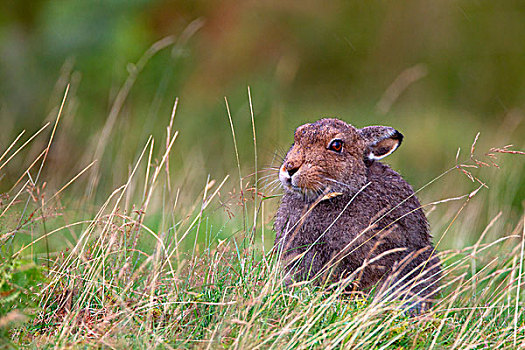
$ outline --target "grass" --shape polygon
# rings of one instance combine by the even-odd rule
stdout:
[[[170,161],[179,137],[172,124],[178,106],[175,102],[164,139],[158,142],[152,137],[147,138],[128,169],[128,177],[102,200],[96,187],[103,175],[111,173],[91,161],[74,175],[52,190],[41,177],[63,114],[65,96],[57,118],[28,138],[16,137],[0,158],[0,168],[18,166],[13,160],[49,131],[48,140],[35,144],[44,146],[25,166],[0,203],[1,292],[0,337],[5,347],[54,348],[236,348],[326,348],[398,349],[487,348],[512,349],[525,346],[524,229],[525,217],[512,209],[512,203],[524,196],[516,189],[522,176],[521,155],[508,147],[492,148],[482,157],[477,156],[475,141],[465,162],[459,152],[454,166],[418,193],[432,222],[432,231],[441,256],[444,272],[438,301],[429,313],[410,318],[398,301],[379,298],[373,293],[346,293],[344,284],[323,288],[306,283],[283,287],[283,276],[272,247],[272,218],[280,193],[265,185],[265,176],[272,177],[272,170],[249,173],[239,157],[235,128],[227,100],[226,105],[235,148],[237,175],[216,179],[171,173]],[[114,118],[102,131],[104,143],[85,153],[94,152],[100,157],[111,140]],[[249,91],[251,136],[255,150],[257,143],[254,115]],[[254,151],[254,169],[262,162]],[[192,190],[199,181],[203,187],[197,191]]]

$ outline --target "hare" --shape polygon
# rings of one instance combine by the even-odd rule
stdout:
[[[440,263],[431,242],[428,222],[411,186],[396,172],[386,165],[378,161],[395,151],[403,141],[403,135],[393,128],[384,126],[371,126],[359,129],[338,119],[322,119],[314,123],[302,125],[296,129],[293,144],[289,150],[279,171],[279,179],[285,191],[275,217],[274,228],[276,232],[275,246],[278,250],[286,272],[286,282],[316,279],[317,283],[347,281],[355,288],[366,291],[377,285],[384,295],[405,298],[414,297],[409,305],[412,310],[418,313],[428,308],[435,293],[440,275]]]

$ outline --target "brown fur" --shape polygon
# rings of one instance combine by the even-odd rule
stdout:
[[[394,129],[386,127],[369,127],[359,130],[344,122],[336,119],[323,119],[313,123],[300,126],[295,132],[294,143],[288,152],[282,166],[282,173],[293,176],[289,179],[282,179],[285,192],[275,218],[274,227],[277,233],[275,243],[279,250],[287,272],[289,281],[311,279],[336,281],[349,275],[360,289],[365,290],[379,283],[385,290],[390,287],[391,293],[404,297],[417,294],[421,301],[413,307],[418,311],[427,308],[435,292],[440,273],[439,260],[434,254],[427,220],[411,187],[402,177],[387,165],[380,163],[377,159],[392,152],[401,143],[402,135]],[[344,141],[343,149],[340,153],[328,148],[333,139]]]

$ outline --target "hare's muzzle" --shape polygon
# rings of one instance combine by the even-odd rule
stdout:
[[[287,170],[285,165],[283,164],[284,165],[280,168],[279,175],[279,179],[283,185],[283,186],[287,187],[291,187],[292,185],[292,178],[293,174],[298,170],[291,171],[293,172],[291,173]]]
[[[298,171],[300,167],[301,166],[297,166],[293,163],[288,161],[281,166],[279,174],[279,178],[282,184],[287,187],[295,187],[296,185],[294,184],[293,177]]]

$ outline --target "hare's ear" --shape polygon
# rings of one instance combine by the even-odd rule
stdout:
[[[376,160],[384,158],[394,152],[400,145],[403,139],[403,135],[393,128],[384,126],[370,126],[358,130],[365,141],[366,147],[364,157],[369,160]]]

